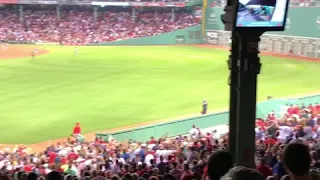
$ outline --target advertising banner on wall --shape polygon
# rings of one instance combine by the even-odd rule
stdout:
[[[307,57],[314,58],[320,58],[320,38],[313,38],[293,36],[278,35],[270,34],[265,34],[261,36],[261,41],[259,44],[259,50],[266,52],[270,52],[274,53],[290,55]],[[207,44],[212,44],[221,46],[226,47],[230,47],[230,41],[231,33],[227,31],[223,31],[207,30],[205,39]]]
[[[0,4],[17,4],[18,3],[17,0],[0,0]]]
[[[206,32],[206,36],[205,38],[207,43],[210,44],[218,45],[219,43],[218,44],[218,39],[219,35],[217,31],[208,31]]]

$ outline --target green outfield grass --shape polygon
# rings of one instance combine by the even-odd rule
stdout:
[[[208,99],[210,110],[227,107],[228,103],[228,73],[226,59],[229,52],[221,50],[203,49],[195,47],[153,46],[149,47],[80,47],[78,57],[74,56],[74,47],[46,47],[51,53],[36,58],[33,62],[30,58],[10,60],[0,60],[0,143],[33,143],[69,136],[75,122],[81,122],[84,133],[118,127],[142,122],[200,112],[202,99]],[[260,77],[258,95],[260,100],[264,100],[268,94],[277,97],[319,90],[319,79],[317,75],[320,65],[316,63],[270,57],[262,57],[263,66]]]

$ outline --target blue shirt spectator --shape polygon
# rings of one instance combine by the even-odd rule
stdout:
[[[285,175],[287,174],[285,170],[284,166],[282,162],[279,162],[273,166],[272,171],[273,174],[278,176],[280,178]]]

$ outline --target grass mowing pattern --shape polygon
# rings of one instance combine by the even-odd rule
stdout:
[[[79,56],[74,56],[74,47],[46,47],[51,53],[38,57],[33,61],[29,58],[4,61],[0,61],[0,143],[33,143],[68,136],[75,122],[81,122],[84,133],[89,132],[128,125],[153,120],[200,112],[202,99],[208,99],[210,110],[228,106],[228,87],[227,83],[228,75],[226,60],[228,51],[205,49],[194,47],[154,46],[144,47],[80,47]],[[259,80],[258,96],[261,101],[268,95],[281,96],[318,90],[318,80],[315,73],[319,69],[320,65],[316,63],[282,59],[271,57],[262,57],[263,66]]]

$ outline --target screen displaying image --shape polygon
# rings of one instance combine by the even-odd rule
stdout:
[[[284,26],[285,15],[286,11],[287,0],[239,0],[238,13],[237,11],[236,27],[280,27]]]

